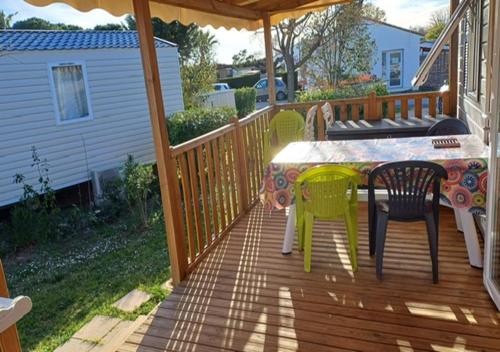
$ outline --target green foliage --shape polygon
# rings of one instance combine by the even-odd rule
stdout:
[[[256,88],[240,88],[235,91],[235,101],[237,113],[239,118],[242,118],[255,111],[256,107]]]
[[[149,224],[149,216],[148,212],[152,191],[151,187],[156,178],[152,165],[141,165],[135,161],[132,155],[128,155],[123,168],[123,186],[125,198],[132,213],[138,214],[140,218],[141,224],[146,228]]]
[[[234,77],[223,79],[220,80],[221,83],[225,83],[229,84],[230,88],[237,89],[245,87],[253,87],[260,79],[260,74],[258,71],[257,73],[238,77]]]
[[[75,25],[60,23],[52,23],[44,19],[36,17],[32,17],[27,19],[18,21],[13,24],[12,29],[30,29],[53,30],[83,30],[83,28],[79,26]]]
[[[0,29],[7,29],[11,28],[12,23],[12,19],[17,13],[12,14],[8,14],[6,13],[2,10],[0,10]]]
[[[212,85],[216,80],[216,65],[212,63],[200,63],[188,64],[181,66],[181,74],[183,89],[183,97],[185,108],[190,109],[199,105],[199,96],[214,89]]]
[[[231,108],[224,107],[222,108],[216,108],[204,109],[198,108],[175,113],[167,118],[167,122],[169,133],[169,137],[172,145],[176,145],[197,137],[223,126],[229,122],[230,118],[236,116],[236,111]]]
[[[107,23],[109,24],[97,25],[94,28],[94,30],[104,31],[108,30],[109,31],[115,30],[113,31],[121,31],[126,30],[126,27],[123,25],[119,23]]]
[[[353,85],[335,89],[312,90],[308,91],[304,91],[299,94],[297,98],[298,102],[303,102],[325,100],[343,99],[367,96],[374,90],[378,96],[388,95],[389,93],[386,85],[382,82],[374,82],[376,83]]]
[[[436,40],[444,29],[446,25],[446,23],[444,23],[440,22],[435,24],[427,30],[427,32],[425,35],[425,40]]]
[[[232,60],[233,62],[233,66],[238,67],[243,67],[254,66],[258,64],[260,60],[256,58],[254,54],[249,54],[246,48],[242,50],[240,50],[237,54],[233,55]]]
[[[50,239],[55,238],[60,234],[58,227],[58,223],[60,210],[56,203],[55,193],[50,184],[49,171],[49,166],[46,159],[41,159],[34,145],[31,150],[32,152],[32,167],[36,170],[38,178],[38,187],[32,185],[27,182],[24,175],[18,174],[14,175],[14,183],[22,185],[23,193],[18,204],[11,209],[11,221],[8,230],[10,234],[10,241],[12,246],[16,249],[33,243],[44,242]]]

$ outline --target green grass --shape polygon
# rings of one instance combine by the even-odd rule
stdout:
[[[18,325],[23,351],[52,351],[67,340],[81,327],[96,315],[101,314],[133,320],[140,314],[146,314],[167,296],[167,292],[161,290],[160,286],[170,277],[169,264],[163,223],[157,219],[148,230],[138,230],[131,220],[123,220],[111,225],[100,225],[89,235],[77,234],[73,237],[60,242],[36,246],[30,253],[24,252],[14,257],[4,259],[4,266],[12,297],[20,294],[29,296],[33,302],[33,309]],[[134,288],[139,288],[152,294],[153,298],[134,313],[123,313],[112,307],[113,303]]]

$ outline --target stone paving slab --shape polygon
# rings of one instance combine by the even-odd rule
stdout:
[[[105,316],[99,315],[93,318],[90,322],[85,325],[77,332],[73,336],[73,338],[94,342],[97,342],[103,339],[105,335],[106,335],[122,321],[117,318],[113,318]]]
[[[132,312],[142,305],[142,304],[146,302],[152,297],[150,294],[137,289],[134,289],[126,295],[119,300],[113,304],[113,306],[123,311],[128,312]]]
[[[73,338],[70,339],[70,340],[63,345],[59,347],[54,351],[57,352],[90,352],[95,346],[95,344],[83,341],[79,339]]]

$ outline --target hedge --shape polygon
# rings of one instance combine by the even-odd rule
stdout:
[[[246,87],[248,88],[240,88],[235,91],[235,101],[237,113],[239,118],[242,118],[253,112],[256,108],[256,89]]]
[[[334,89],[313,90],[300,92],[297,97],[297,102],[302,102],[324,100],[344,99],[367,96],[373,91],[379,96],[389,95],[386,84],[382,82],[372,82],[374,83],[352,85]]]
[[[260,79],[260,74],[258,71],[257,73],[238,77],[227,78],[225,79],[221,79],[220,82],[229,84],[230,88],[236,89],[246,87],[253,87]]]
[[[172,145],[176,145],[197,137],[223,126],[228,123],[231,117],[235,117],[236,113],[235,109],[226,107],[220,108],[206,108],[208,109],[197,108],[175,113],[171,115],[167,118],[167,125],[169,134],[169,138]]]

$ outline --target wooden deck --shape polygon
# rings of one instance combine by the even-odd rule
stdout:
[[[368,256],[366,205],[360,209],[359,271],[353,275],[347,255],[343,223],[316,223],[314,236],[312,273],[303,272],[303,255],[295,250],[291,256],[282,256],[280,252],[285,223],[284,212],[266,214],[258,204],[198,267],[121,347],[121,352],[194,351],[409,351],[500,351],[500,315],[494,307],[482,284],[482,271],[469,266],[463,237],[456,231],[452,210],[443,208],[441,213],[440,240],[440,284],[432,285],[431,268],[424,224],[416,223],[411,224],[389,223],[384,270],[385,277],[382,283],[376,281],[374,259]]]

